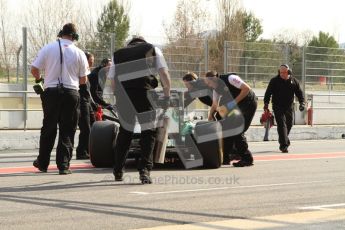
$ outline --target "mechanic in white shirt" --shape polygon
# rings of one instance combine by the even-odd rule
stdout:
[[[72,22],[64,25],[58,36],[58,40],[48,44],[41,49],[31,67],[31,73],[35,78],[36,83],[44,82],[44,91],[40,94],[44,116],[41,130],[39,146],[39,154],[33,165],[42,172],[47,172],[50,161],[50,157],[54,144],[57,133],[57,127],[59,127],[59,136],[58,145],[56,151],[56,162],[60,175],[70,174],[69,166],[73,150],[73,138],[78,122],[78,109],[80,96],[88,97],[86,84],[88,75],[90,71],[86,57],[83,51],[76,47],[73,42],[79,38],[76,27]],[[41,71],[44,71],[44,81],[41,75]],[[78,88],[80,92],[79,97]]]
[[[251,153],[248,149],[248,144],[244,134],[249,127],[255,114],[257,107],[257,99],[251,87],[236,74],[224,74],[219,76],[216,71],[211,71],[206,73],[206,78],[205,82],[209,87],[213,88],[213,100],[210,112],[209,120],[213,120],[212,114],[217,110],[223,118],[221,121],[223,132],[223,139],[224,147],[223,152],[224,156],[223,160],[223,164],[230,164],[231,159],[230,155],[239,155],[242,159],[238,162],[233,163],[233,166],[238,167],[253,166],[253,158]],[[236,115],[232,117],[230,116],[235,113],[236,109],[239,109],[243,117],[242,119],[236,119]],[[233,124],[236,123],[242,123],[243,127],[237,134],[235,131],[236,127],[240,127],[241,124]],[[230,134],[232,130],[234,135],[225,135],[226,132]]]

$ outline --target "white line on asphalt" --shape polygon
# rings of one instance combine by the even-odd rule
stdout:
[[[326,139],[322,140],[318,139],[320,140],[296,140],[292,141],[295,143],[299,143],[303,142],[303,144],[312,143],[320,143],[318,142],[328,143],[326,142],[332,143],[336,142],[337,143],[343,143],[345,140],[343,139]],[[251,145],[267,145],[271,143],[275,143],[278,141],[274,140],[269,140],[271,141],[259,141],[251,142]]]
[[[312,206],[304,207],[300,207],[297,209],[306,210],[331,210],[331,208],[340,207],[341,207],[345,206],[345,203],[340,203],[336,204],[330,204],[326,205]]]
[[[284,154],[280,153],[270,154],[262,154],[264,155],[259,154],[256,156],[269,157],[274,156],[272,157],[279,156],[299,156],[304,155],[305,157],[305,155],[309,156],[314,155],[325,155],[330,154],[328,155],[335,154],[344,154],[345,152],[343,151],[341,152],[321,152],[317,153],[319,152],[309,153],[290,153]]]
[[[328,157],[312,158],[307,158],[309,157],[301,158],[282,159],[278,159],[266,160],[256,159],[255,162],[263,162],[280,161],[290,161],[307,160],[317,160],[334,159],[345,158],[345,156],[326,156]],[[277,155],[273,155],[271,156],[275,156]],[[298,155],[297,153],[296,155]],[[266,156],[265,154],[264,156]],[[269,156],[268,154],[267,156]]]
[[[143,192],[137,191],[129,192],[130,194],[143,195],[169,194],[178,193],[196,192],[203,191],[221,190],[234,189],[251,188],[270,187],[282,186],[295,185],[309,184],[322,183],[329,182],[329,180],[325,180],[321,181],[317,181],[301,182],[282,183],[276,184],[271,184],[251,185],[246,186],[228,187],[219,187],[209,188],[199,189],[179,190],[164,191],[158,192]]]
[[[34,166],[30,165],[29,166],[27,165],[23,165],[21,166],[4,167],[0,167],[0,169],[9,168],[13,169],[18,168],[22,168],[29,169],[33,168],[34,170]],[[71,164],[70,167],[74,167],[89,166],[91,167],[91,164],[89,163],[82,163],[78,164]],[[56,164],[52,164],[52,165],[49,166],[52,167],[56,167],[57,169],[57,165]],[[92,168],[93,170],[93,165]],[[89,167],[88,169],[90,169]],[[49,171],[49,168],[48,169]]]
[[[160,194],[178,193],[187,192],[205,191],[218,190],[223,190],[231,188],[229,187],[219,187],[217,188],[211,188],[199,189],[183,190],[174,190],[170,191],[156,192],[129,192],[133,194],[143,195]]]

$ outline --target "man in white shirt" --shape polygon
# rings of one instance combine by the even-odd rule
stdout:
[[[50,157],[54,144],[57,132],[57,125],[59,128],[59,136],[58,145],[56,151],[56,162],[60,175],[70,174],[69,165],[72,156],[73,148],[73,143],[72,139],[77,126],[79,113],[78,108],[80,97],[79,98],[78,88],[81,96],[88,97],[86,83],[89,72],[88,63],[84,52],[75,46],[73,41],[78,40],[78,36],[76,27],[72,22],[64,25],[59,34],[60,38],[56,41],[48,44],[41,49],[32,65],[31,72],[35,79],[36,83],[43,82],[43,79],[40,74],[41,70],[44,70],[45,75],[44,79],[44,91],[40,94],[44,116],[43,121],[43,125],[41,129],[39,154],[33,165],[42,172],[47,172],[50,161]]]

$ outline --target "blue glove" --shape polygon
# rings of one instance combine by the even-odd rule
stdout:
[[[234,100],[230,101],[230,102],[226,104],[228,110],[230,111],[235,108],[236,104],[236,102],[237,101]]]

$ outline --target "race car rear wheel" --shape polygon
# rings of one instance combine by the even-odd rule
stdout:
[[[222,144],[221,133],[220,126],[214,122],[201,121],[196,124],[195,129],[194,138],[199,151],[203,158],[203,164],[204,168],[219,168],[222,164],[223,159]],[[211,140],[206,141],[202,138],[205,137]]]
[[[111,121],[96,121],[93,125],[91,129],[89,140],[89,146],[90,160],[93,166],[102,168],[103,167],[113,167],[114,159],[114,155],[113,151],[117,135],[119,128],[119,124]]]

